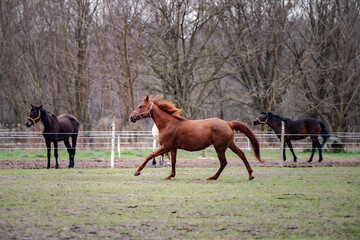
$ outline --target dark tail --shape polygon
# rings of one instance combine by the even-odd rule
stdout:
[[[256,136],[247,125],[239,121],[231,121],[233,122],[229,122],[230,127],[235,131],[238,131],[242,133],[248,137],[251,143],[252,148],[256,158],[261,162],[263,163],[264,162],[261,158],[260,153],[260,145],[258,140]]]
[[[327,140],[331,135],[329,131],[326,128],[325,124],[319,121],[320,127],[321,125],[321,130],[320,135],[321,135],[323,139],[323,143],[321,145],[322,148],[325,144]]]

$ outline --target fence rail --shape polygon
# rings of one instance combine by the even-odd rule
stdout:
[[[0,151],[34,150],[47,150],[44,142],[43,133],[39,131],[27,131],[17,132],[0,130]],[[120,142],[121,150],[148,150],[152,149],[152,143],[153,139],[151,131],[115,131],[116,144]],[[112,131],[80,131],[78,135],[77,150],[111,150],[111,145]],[[324,148],[334,150],[341,149],[347,151],[360,151],[360,132],[336,132],[331,134],[332,136],[328,141]],[[260,142],[261,148],[263,150],[279,150],[281,145],[278,137],[273,133],[255,132]],[[235,142],[240,148],[245,150],[252,148],[246,136],[236,133],[235,136]],[[306,138],[307,139],[292,142],[294,149],[301,150],[307,150],[312,148],[310,137]],[[66,150],[64,144],[59,144],[59,150]],[[322,142],[321,137],[319,142]],[[212,146],[208,149],[213,149]]]

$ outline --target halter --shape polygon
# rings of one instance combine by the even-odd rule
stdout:
[[[136,113],[139,117],[140,115],[141,120],[143,118],[142,115],[145,114],[149,114],[150,119],[151,117],[151,111],[153,107],[153,102],[151,102],[151,105],[148,111],[146,112],[140,113],[140,112],[135,110],[134,113]]]
[[[262,121],[258,118],[256,118],[257,121],[262,124],[266,124],[268,121],[269,117],[267,117],[265,121]]]
[[[36,120],[40,119],[41,115],[40,109],[39,108],[39,113],[38,117],[34,118],[34,119],[30,117],[27,118],[32,121],[34,125],[35,123],[36,125]]]

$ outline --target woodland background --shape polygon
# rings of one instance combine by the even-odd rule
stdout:
[[[79,119],[83,130],[108,130],[112,119],[116,120],[118,130],[151,129],[145,124],[129,124],[129,115],[146,94],[160,94],[183,110],[182,116],[191,119],[217,117],[227,120],[240,120],[249,124],[263,111],[270,111],[291,118],[313,117],[322,120],[331,131],[360,131],[360,60],[360,23],[359,19],[360,1],[355,0],[181,0],[27,0],[0,0],[0,123],[2,127],[23,129],[31,104],[40,105],[54,114],[71,113]]]

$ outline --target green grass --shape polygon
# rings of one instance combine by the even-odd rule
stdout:
[[[101,239],[105,238],[134,239],[262,239],[360,239],[360,168],[333,168],[254,168],[255,181],[248,181],[246,171],[227,167],[217,181],[206,181],[205,178],[215,173],[216,169],[178,169],[176,178],[169,180],[162,179],[169,173],[169,168],[152,169],[147,167],[138,178],[132,175],[135,169],[80,169],[42,170],[0,170],[0,235],[2,239]]]
[[[15,160],[38,159],[42,159],[46,158],[46,151],[0,151],[0,160]],[[87,150],[83,151],[76,151],[76,159],[109,159],[111,155],[111,151],[101,150]],[[139,150],[135,151],[121,151],[121,158],[128,159],[140,159],[144,158],[149,155],[153,151],[147,150]],[[355,151],[353,152],[327,153],[323,153],[324,158],[328,157],[343,158],[352,158],[360,156],[360,151]],[[178,153],[178,158],[196,159],[202,156],[202,151],[191,152],[179,150]],[[280,155],[279,151],[262,151],[261,154],[263,158],[279,158]],[[59,151],[59,159],[64,160],[68,159],[68,155],[67,151]],[[207,157],[217,157],[216,152],[212,150],[206,150],[205,155]],[[300,151],[295,153],[299,157],[307,157],[311,154],[308,152],[304,152]],[[228,158],[238,158],[232,151],[228,150],[226,153]],[[291,153],[287,150],[287,158],[292,159]],[[250,155],[250,151],[245,151],[247,157]],[[116,156],[119,153],[115,152]]]

